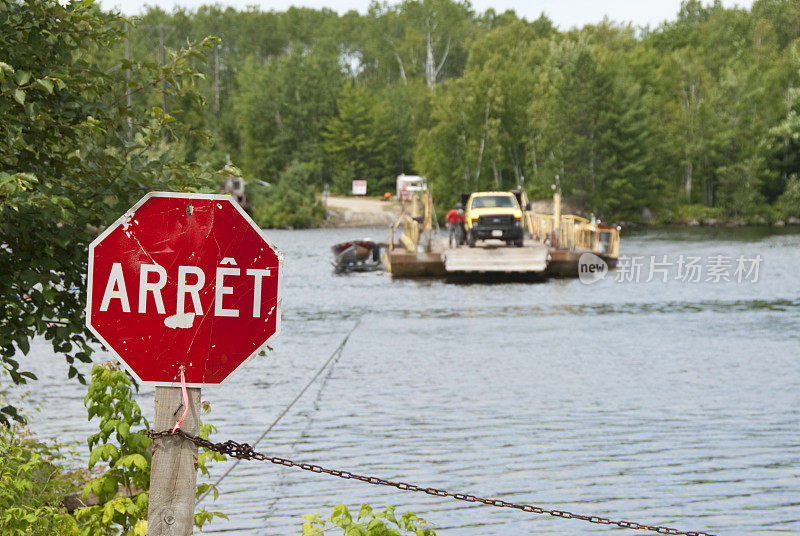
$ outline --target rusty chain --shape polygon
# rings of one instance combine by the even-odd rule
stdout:
[[[518,509],[529,513],[543,514],[566,519],[577,519],[597,524],[610,525],[628,529],[650,531],[662,534],[693,536],[716,536],[706,532],[684,531],[678,529],[660,526],[654,526],[627,521],[615,521],[599,516],[575,514],[571,512],[544,508],[527,504],[509,502],[498,499],[489,499],[467,494],[450,492],[445,490],[386,480],[377,477],[360,475],[345,471],[325,468],[318,465],[297,462],[284,458],[268,456],[255,450],[248,443],[240,443],[230,440],[223,443],[215,443],[203,438],[186,433],[181,429],[159,431],[149,430],[145,432],[148,437],[155,439],[171,436],[179,436],[201,447],[242,460],[252,460],[265,461],[287,467],[293,467],[316,473],[323,473],[345,479],[354,479],[371,484],[388,486],[407,491],[422,492],[431,495],[451,498],[463,501],[480,503],[492,506]]]

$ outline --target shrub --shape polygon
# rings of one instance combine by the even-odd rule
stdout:
[[[784,193],[778,198],[778,206],[781,216],[788,218],[789,217],[800,217],[800,178],[796,174],[789,177]]]
[[[72,476],[60,463],[63,458],[58,445],[49,445],[37,440],[21,425],[0,426],[0,510],[0,532],[3,536],[30,535],[50,536],[55,535],[71,536],[78,534],[78,526],[75,519],[60,506],[63,496],[77,487]]]
[[[365,503],[361,507],[357,519],[354,520],[346,505],[340,503],[335,507],[331,516],[325,519],[319,513],[303,516],[307,520],[302,527],[302,536],[324,536],[326,531],[338,527],[348,536],[400,536],[404,535],[427,536],[435,536],[434,529],[425,526],[428,522],[418,517],[413,512],[406,512],[398,519],[395,515],[395,507],[387,508],[381,512],[375,513],[370,505]]]
[[[303,164],[294,163],[282,174],[277,183],[268,187],[257,183],[250,187],[249,194],[253,217],[257,224],[264,228],[305,228],[317,226],[324,220],[324,209],[317,200],[316,193],[311,183],[311,174],[309,169]]]
[[[685,204],[674,207],[671,212],[671,222],[687,222],[691,220],[700,220],[712,218],[719,219],[722,214],[722,210],[716,207],[710,207],[700,204]]]
[[[134,536],[145,536],[147,531],[148,497],[151,457],[148,448],[152,442],[141,430],[149,426],[133,396],[132,383],[126,373],[113,364],[94,365],[91,374],[92,379],[85,400],[89,418],[100,417],[99,431],[88,439],[90,453],[89,468],[93,467],[101,460],[107,462],[107,470],[86,484],[83,493],[85,499],[92,492],[98,496],[99,504],[78,509],[75,514],[81,525],[81,536],[111,535]],[[204,523],[215,517],[228,518],[223,514],[201,508],[195,515],[195,524],[201,528]],[[209,475],[205,463],[209,458],[217,460],[225,458],[220,454],[201,451],[198,456],[198,465],[203,475]],[[200,436],[207,438],[213,427],[201,423]],[[210,488],[209,484],[200,484],[197,489],[197,496]],[[215,498],[218,492],[214,489]]]

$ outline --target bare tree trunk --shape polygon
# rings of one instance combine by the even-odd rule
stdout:
[[[399,66],[400,74],[402,80],[404,85],[407,85],[407,80],[402,59],[399,54],[395,51],[394,54]]]
[[[433,50],[431,33],[429,31],[426,36],[427,53],[426,56],[426,70],[425,68],[427,85],[430,89],[435,85],[434,73],[434,64],[435,62],[433,54]]]
[[[689,123],[688,130],[688,146],[693,148],[696,136],[694,121],[696,112],[698,87],[696,81],[691,81],[685,103]],[[687,202],[691,202],[691,198],[693,183],[693,164],[692,160],[694,156],[692,149],[687,149],[687,162],[685,166],[684,181],[685,194]]]
[[[590,160],[589,164],[590,172],[590,186],[592,194],[595,195],[596,185],[595,161],[596,153],[595,133],[593,130],[590,135]]]
[[[387,35],[382,33],[381,36],[391,48],[393,54],[397,62],[399,67],[400,75],[404,85],[407,85],[407,79],[404,67],[403,61],[400,55],[397,51],[397,48],[391,38]]]
[[[214,103],[215,133],[219,136],[220,126],[220,118],[221,114],[220,99],[219,69],[220,60],[219,59],[219,44],[215,44],[214,47],[213,65],[214,69],[214,92],[215,98]]]
[[[490,111],[490,101],[487,100],[484,120],[481,137],[475,175],[475,184],[474,189],[477,190],[478,186],[481,169],[487,131],[488,120]]]
[[[515,185],[519,186],[522,175],[521,167],[519,163],[518,153],[517,150],[517,146],[512,143],[508,149],[509,159],[512,166],[512,170],[514,174],[515,181]]]
[[[125,57],[128,62],[130,62],[131,56],[129,34],[129,26],[128,22],[125,22]],[[128,113],[130,113],[132,109],[131,88],[129,84],[126,84],[126,104],[128,109]],[[128,129],[128,140],[133,141],[133,119],[132,115],[128,115],[127,119]],[[126,71],[126,80],[130,83],[131,79],[131,71],[129,67]]]
[[[433,77],[433,83],[435,84],[438,79],[439,74],[443,67],[448,56],[451,44],[451,40],[452,39],[448,38],[447,44],[441,60],[435,69]]]
[[[688,161],[685,167],[685,173],[684,177],[685,193],[687,202],[691,202],[692,180],[693,179],[692,175],[693,169],[692,161]]]
[[[522,175],[522,171],[520,165],[516,146],[512,145],[509,151],[511,159],[512,167],[514,174],[515,180],[515,184],[519,186]]]
[[[463,189],[465,192],[469,190],[469,174],[466,164],[463,168]],[[466,128],[462,129],[461,138],[463,146],[464,153],[465,158],[468,152],[468,147],[466,137]]]
[[[451,38],[448,38],[447,43],[440,62],[436,62],[432,36],[439,23],[435,23],[430,28],[430,17],[426,22],[429,29],[426,35],[426,56],[425,69],[426,81],[429,88],[433,88],[437,82],[438,76],[444,65],[448,56],[451,45]]]

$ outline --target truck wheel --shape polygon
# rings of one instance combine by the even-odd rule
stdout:
[[[524,238],[518,238],[514,243],[516,247],[523,247],[524,240],[522,239]]]

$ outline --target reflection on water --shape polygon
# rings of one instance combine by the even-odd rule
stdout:
[[[510,317],[518,317],[536,315],[543,316],[574,315],[596,315],[654,313],[684,313],[701,312],[738,313],[761,309],[776,311],[793,311],[800,308],[800,300],[776,299],[772,300],[725,300],[703,301],[692,303],[682,302],[660,303],[581,304],[568,304],[549,306],[540,305],[474,308],[467,307],[459,311],[443,308],[430,308],[418,310],[396,309],[389,307],[364,307],[359,315],[384,314],[407,318],[447,318],[464,317],[473,318],[505,316]],[[306,320],[323,320],[327,314],[323,312],[302,311],[296,316]]]
[[[256,360],[224,386],[205,390],[220,437],[249,442],[256,439],[332,352],[358,318],[362,320],[335,366],[326,372],[259,447],[264,452],[366,474],[552,508],[729,535],[800,534],[800,440],[800,371],[797,366],[800,311],[800,235],[789,230],[703,228],[642,231],[623,238],[623,254],[764,256],[758,283],[616,283],[610,278],[588,287],[573,279],[541,283],[451,284],[436,280],[400,281],[376,273],[335,276],[330,268],[329,245],[363,235],[382,236],[383,230],[268,231],[286,257],[283,329],[269,357]],[[298,534],[303,513],[328,512],[335,503],[397,505],[431,519],[441,534],[485,536],[516,534],[573,535],[603,533],[614,529],[409,493],[255,462],[242,462],[221,485],[222,494],[212,509],[230,513],[230,522],[218,521],[205,532],[225,531],[246,534]],[[83,388],[65,382],[65,367],[49,356],[47,343],[38,341],[28,362],[42,378],[34,394],[46,410],[34,418],[39,434],[77,440],[92,431],[82,408]],[[138,402],[152,416],[152,390],[142,389]],[[221,475],[228,463],[212,470]]]

